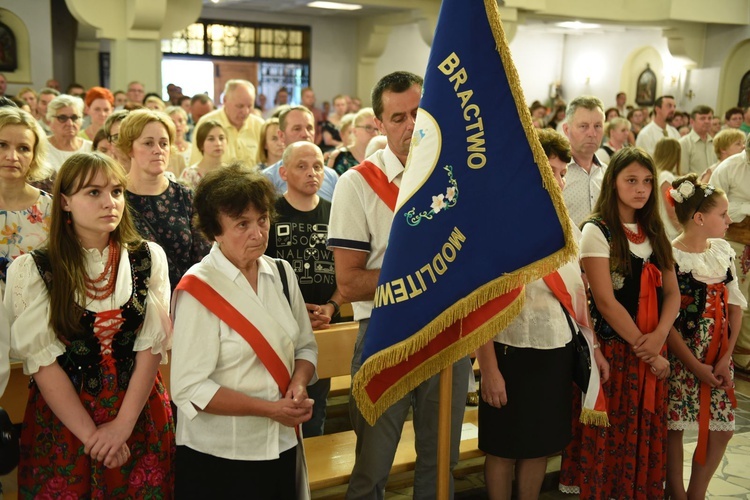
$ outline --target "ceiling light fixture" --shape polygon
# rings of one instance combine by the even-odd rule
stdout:
[[[585,23],[578,21],[567,21],[563,22],[556,23],[556,26],[563,28],[576,30],[595,29],[602,27],[600,24],[590,23]]]
[[[351,11],[363,9],[363,5],[354,4],[342,3],[326,1],[314,1],[307,4],[308,7],[336,10],[340,10]]]

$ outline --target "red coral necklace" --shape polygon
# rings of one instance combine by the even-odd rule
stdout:
[[[86,296],[91,299],[96,300],[102,300],[111,296],[114,291],[116,283],[117,271],[119,266],[120,254],[119,247],[114,240],[110,240],[109,247],[109,254],[107,262],[103,271],[96,279],[92,279],[84,275],[84,281],[86,289]],[[106,286],[96,286],[101,283],[107,281]]]
[[[639,223],[636,223],[637,227],[637,232],[634,232],[628,228],[625,224],[622,224],[623,229],[628,240],[635,244],[639,244],[644,243],[646,239],[646,235]]]

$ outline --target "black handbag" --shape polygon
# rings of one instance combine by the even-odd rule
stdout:
[[[567,320],[572,333],[572,341],[574,349],[573,364],[573,380],[576,384],[584,393],[588,391],[589,382],[591,374],[592,365],[591,354],[584,335],[573,321],[568,312],[561,304],[562,308]]]
[[[4,409],[0,407],[0,475],[4,475],[8,474],[16,468],[19,462],[20,456],[20,448],[19,435],[8,414]]]

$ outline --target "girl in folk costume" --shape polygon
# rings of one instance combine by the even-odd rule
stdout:
[[[674,499],[705,498],[708,485],[722,458],[735,426],[733,408],[736,404],[734,393],[732,354],[740,329],[743,309],[747,307],[747,302],[739,290],[734,263],[735,253],[723,237],[731,221],[728,212],[728,201],[724,192],[708,184],[698,183],[696,173],[674,180],[669,195],[684,232],[672,242],[679,286],[682,299],[678,318],[669,336],[670,360],[673,370],[669,380],[668,423],[668,455],[667,492]],[[694,455],[689,485],[686,492],[683,480],[683,433],[685,429],[699,430],[698,445]]]
[[[21,458],[18,475],[20,496],[27,498],[120,498],[171,497],[173,480],[174,426],[169,400],[158,373],[159,362],[165,363],[171,332],[168,314],[169,286],[166,257],[160,246],[142,241],[132,223],[125,202],[126,174],[113,159],[97,154],[75,154],[62,165],[55,182],[50,237],[47,248],[18,257],[9,268],[5,304],[11,316],[11,355],[22,360],[25,373],[33,376],[21,436]]]
[[[679,308],[679,295],[671,249],[658,214],[659,195],[654,186],[656,174],[651,156],[637,148],[624,148],[614,154],[603,179],[601,193],[591,217],[583,223],[581,246],[582,263],[591,291],[590,311],[602,353],[610,364],[610,377],[604,388],[610,426],[605,428],[575,424],[574,439],[564,451],[561,472],[561,491],[580,492],[581,498],[663,498],[666,473],[666,378],[670,372],[664,345]]]

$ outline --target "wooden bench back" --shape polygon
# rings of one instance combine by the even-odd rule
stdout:
[[[317,373],[320,378],[327,378],[350,375],[350,368],[359,325],[357,321],[333,324],[330,328],[315,331],[315,335],[318,346],[318,356]]]

